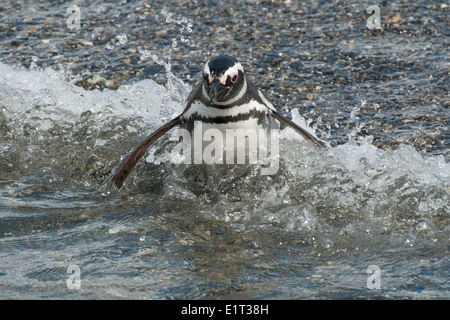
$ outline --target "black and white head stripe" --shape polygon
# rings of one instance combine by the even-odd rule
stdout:
[[[220,98],[214,100],[212,104],[218,107],[223,107],[225,108],[230,106],[241,100],[247,90],[247,86],[244,73],[244,69],[237,59],[224,55],[215,57],[206,63],[203,72],[204,84],[202,88],[202,101],[207,104],[206,100],[210,99],[210,93],[207,89],[214,85],[213,83],[219,83],[224,94],[222,94]]]
[[[210,84],[214,79],[218,79],[222,85],[227,85],[227,78],[232,82],[230,83],[235,83],[238,79],[244,75],[244,69],[242,65],[235,58],[228,56],[219,56],[210,60],[205,66],[203,72],[204,77]]]
[[[223,55],[214,58],[208,61],[204,69],[204,72],[209,74],[215,77],[221,77],[225,72],[228,74],[233,71],[237,74],[238,70],[244,71],[243,67],[236,58],[227,55]]]

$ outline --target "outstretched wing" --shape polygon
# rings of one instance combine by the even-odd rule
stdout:
[[[254,84],[249,81],[247,81],[249,84],[249,88],[253,91],[253,95],[259,102],[264,104],[269,110],[270,115],[272,116],[280,122],[290,127],[302,135],[306,139],[310,141],[315,145],[321,148],[325,149],[325,145],[320,141],[315,138],[315,137],[292,121],[286,118],[278,113],[273,105],[268,100],[264,95]]]
[[[123,163],[115,175],[113,181],[117,188],[121,188],[125,180],[135,165],[140,159],[144,154],[149,147],[158,139],[168,131],[175,126],[182,122],[182,117],[178,116],[169,122],[159,128],[151,134],[136,147]]]
[[[149,147],[158,139],[168,131],[175,126],[183,122],[183,114],[189,109],[192,102],[199,98],[201,94],[202,82],[203,81],[199,81],[194,87],[190,93],[186,101],[187,105],[185,109],[182,114],[161,127],[151,134],[137,146],[120,167],[113,179],[113,181],[117,188],[121,188],[124,181],[127,177],[135,165],[140,159],[144,154]]]
[[[292,121],[284,117],[275,111],[271,109],[271,115],[276,119],[282,123],[290,127],[299,133],[306,139],[310,141],[315,145],[320,148],[325,149],[325,145],[304,129],[302,128]]]

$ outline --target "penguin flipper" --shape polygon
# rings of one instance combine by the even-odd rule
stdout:
[[[182,117],[178,116],[162,126],[155,131],[151,134],[136,147],[133,151],[122,164],[113,179],[115,186],[120,189],[122,186],[125,180],[135,165],[140,159],[144,154],[149,147],[158,139],[168,131],[174,127],[182,122]]]
[[[326,149],[325,145],[320,141],[304,129],[297,125],[297,124],[281,115],[275,111],[274,110],[270,110],[273,117],[282,123],[290,127],[296,131],[300,134],[306,139],[310,141],[316,146],[323,149]]]

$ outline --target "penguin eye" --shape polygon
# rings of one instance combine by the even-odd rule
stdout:
[[[239,75],[235,74],[231,76],[231,79],[230,79],[232,83],[235,83],[237,81],[238,77],[238,76]]]

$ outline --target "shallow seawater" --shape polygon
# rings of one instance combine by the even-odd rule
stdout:
[[[0,5],[0,32],[0,127],[0,297],[4,299],[410,299],[450,299],[450,186],[448,88],[447,6],[434,1],[411,3],[401,1],[382,7],[383,31],[368,32],[364,26],[367,6],[353,1],[339,2],[313,1],[309,3],[274,1],[248,2],[222,9],[222,0],[205,7],[186,0],[187,11],[170,1],[104,3],[99,1],[80,2],[83,23],[80,30],[68,30],[65,22],[66,4],[56,6],[46,1],[27,5],[12,2]],[[213,52],[231,50],[251,70],[249,74],[283,113],[293,110],[289,116],[334,146],[326,150],[317,150],[288,128],[280,131],[280,168],[275,175],[261,175],[258,167],[178,165],[170,161],[173,144],[162,138],[140,161],[119,191],[110,182],[122,159],[141,140],[184,108],[183,102],[205,61]],[[112,78],[115,82],[110,88],[104,83]],[[72,287],[79,278],[80,288]]]
[[[176,110],[182,107],[165,88],[148,79],[116,90],[87,91],[71,83],[70,75],[52,70],[26,70],[0,64],[2,96],[0,218],[0,277],[3,298],[146,298],[150,299],[183,298],[286,298],[448,298],[450,164],[441,156],[423,156],[410,145],[402,145],[396,150],[382,150],[373,145],[370,136],[323,151],[310,146],[288,129],[282,129],[280,144],[280,168],[276,175],[261,176],[256,168],[215,168],[196,165],[176,165],[167,160],[164,143],[138,164],[120,192],[111,185],[111,177],[122,155],[138,141],[137,132],[144,136],[162,122],[159,110],[162,103]],[[81,289],[68,290],[66,282],[70,275],[66,272],[70,265],[78,265],[81,276]],[[366,271],[373,265],[380,269],[381,288],[369,290],[367,282],[372,273]],[[155,109],[143,109],[146,99],[152,100]]]

